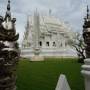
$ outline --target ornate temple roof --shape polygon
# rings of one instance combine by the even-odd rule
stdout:
[[[71,27],[60,20],[60,19],[53,16],[41,16],[40,14],[39,18],[40,16],[40,26],[41,32],[45,32],[49,31],[51,32],[55,32],[55,31],[60,33],[67,32],[65,33],[70,32],[71,32]],[[28,22],[30,26],[33,26],[34,20],[33,19],[34,17],[33,16],[29,16],[28,18]]]

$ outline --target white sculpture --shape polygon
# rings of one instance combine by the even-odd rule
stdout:
[[[55,90],[71,90],[66,78],[65,75],[61,74],[58,81],[57,85]]]

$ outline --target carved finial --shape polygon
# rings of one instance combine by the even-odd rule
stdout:
[[[7,10],[10,10],[10,0],[8,0]]]
[[[87,19],[89,15],[89,9],[87,4]]]
[[[53,10],[49,9],[49,16],[51,16],[52,11]]]
[[[89,12],[89,9],[87,4],[87,12]]]
[[[9,20],[11,20],[11,16],[10,7],[10,0],[8,0],[7,9],[5,17],[5,21],[8,17]]]

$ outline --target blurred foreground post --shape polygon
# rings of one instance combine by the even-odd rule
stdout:
[[[16,18],[12,18],[11,16],[10,7],[10,0],[8,0],[7,10],[5,16],[5,17],[0,16],[0,90],[16,90],[16,68],[19,58],[19,50],[17,41],[19,37],[19,34],[16,34],[15,24],[16,20]]]
[[[88,6],[87,7],[87,17],[86,15],[83,27],[83,35],[84,41],[86,45],[85,47],[86,59],[84,60],[85,64],[83,66],[82,64],[82,69],[81,73],[82,73],[85,79],[85,90],[90,90],[90,16]]]

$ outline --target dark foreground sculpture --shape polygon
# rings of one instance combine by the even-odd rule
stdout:
[[[0,90],[16,90],[16,85],[15,87],[16,81],[16,68],[19,58],[19,52],[18,45],[17,41],[19,37],[19,34],[16,34],[15,25],[15,23],[16,19],[11,17],[10,6],[10,0],[8,0],[7,10],[6,13],[5,17],[0,16]]]
[[[85,49],[86,51],[86,58],[90,58],[90,16],[88,6],[87,7],[87,17],[86,15],[83,27],[83,35],[84,41],[86,45]]]
[[[85,21],[83,27],[83,33],[84,41],[86,45],[85,47],[86,55],[86,59],[84,61],[85,64],[80,67],[82,68],[81,72],[84,77],[85,81],[85,90],[90,90],[90,16],[88,6],[87,7],[87,16],[85,17]]]

